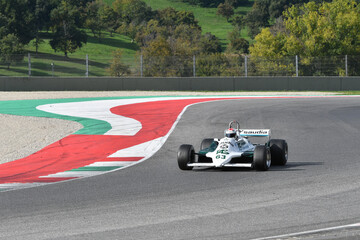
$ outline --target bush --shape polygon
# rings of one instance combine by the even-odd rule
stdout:
[[[111,76],[120,77],[131,74],[130,67],[127,65],[123,64],[121,59],[122,57],[122,50],[118,49],[114,51],[113,52],[113,59],[112,59],[110,67],[107,70],[107,71]]]

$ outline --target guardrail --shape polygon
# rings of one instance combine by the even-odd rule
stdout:
[[[149,91],[153,90],[162,91],[337,91],[360,90],[360,77],[219,77],[215,78],[201,77],[195,77],[183,78],[179,77],[169,78],[132,78],[89,77],[67,78],[37,77],[0,77],[0,91],[117,91],[142,90]]]

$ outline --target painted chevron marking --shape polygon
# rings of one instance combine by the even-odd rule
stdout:
[[[109,156],[109,158],[118,157],[131,157],[129,156],[136,157],[144,157],[148,155],[151,155],[159,150],[164,143],[165,143],[166,139],[165,137],[161,137],[147,142],[130,147],[131,148],[122,149],[116,152]]]

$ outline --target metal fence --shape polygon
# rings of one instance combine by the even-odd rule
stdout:
[[[193,56],[173,56],[169,57],[155,56],[150,57],[146,56],[138,55],[116,59],[108,57],[87,55],[80,57],[72,57],[68,58],[61,56],[50,54],[27,54],[25,55],[0,55],[0,76],[16,76],[20,77],[29,76],[66,77],[102,77],[106,76],[141,77],[190,77],[243,76],[243,77],[254,76],[360,76],[360,56],[305,57],[291,56],[278,59],[248,56],[224,54],[220,54]]]

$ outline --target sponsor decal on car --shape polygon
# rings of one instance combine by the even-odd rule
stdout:
[[[240,130],[240,135],[243,136],[269,136],[270,134],[270,130],[268,129],[248,129],[244,130]]]

